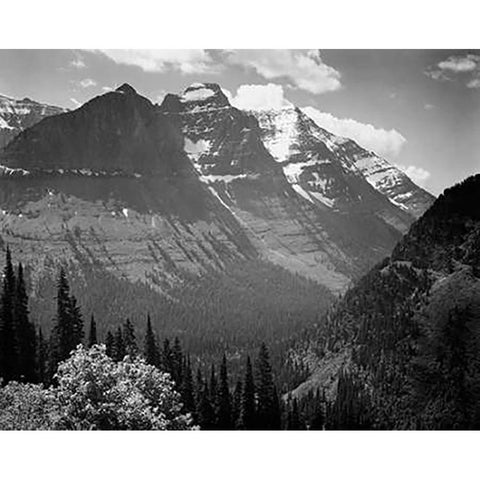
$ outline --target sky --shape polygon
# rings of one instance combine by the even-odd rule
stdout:
[[[26,98],[73,109],[90,99],[126,82],[155,103],[160,103],[167,92],[178,93],[195,82],[214,82],[220,84],[233,104],[239,108],[254,109],[276,108],[290,104],[298,106],[324,128],[336,134],[352,138],[365,147],[374,151],[402,169],[417,183],[436,195],[448,187],[472,174],[480,172],[480,50],[196,50],[0,50],[0,94],[16,98]]]

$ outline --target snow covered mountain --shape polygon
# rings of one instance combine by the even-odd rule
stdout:
[[[25,129],[30,127],[37,123],[44,118],[50,116],[65,112],[66,109],[41,103],[25,98],[21,100],[11,98],[6,96],[0,95],[0,149],[4,147],[7,143],[19,133]]]
[[[217,84],[194,84],[179,95],[168,95],[159,109],[180,127],[185,137],[185,149],[202,180],[243,225],[249,237],[266,258],[296,272],[318,280],[334,291],[342,291],[350,280],[381,257],[380,252],[388,253],[392,245],[408,228],[417,215],[433,201],[433,197],[415,185],[404,175],[385,161],[366,151],[350,140],[337,137],[322,129],[301,111],[293,106],[277,111],[240,111],[231,105]],[[390,185],[389,178],[401,179],[403,184]],[[379,180],[380,166],[387,173]]]
[[[365,150],[352,140],[334,135],[320,127],[301,110],[291,105],[278,110],[258,111],[251,112],[257,119],[262,130],[263,141],[275,160],[281,164],[287,178],[297,192],[311,202],[317,200],[332,208],[361,200],[354,194],[349,185],[339,183],[341,178],[331,174],[333,164],[341,169],[341,175],[344,179],[355,176],[364,179],[377,191],[389,199],[391,203],[417,219],[433,201],[433,196],[415,184],[400,170],[372,152]],[[405,232],[405,226],[398,222],[397,227]]]
[[[2,245],[9,244],[14,251],[22,252],[22,261],[32,266],[39,276],[45,267],[62,260],[85,268],[95,266],[132,281],[141,281],[160,289],[182,278],[182,274],[197,274],[221,268],[228,259],[244,259],[256,253],[238,223],[200,181],[183,149],[183,136],[164,116],[158,115],[153,104],[128,85],[123,85],[116,90],[95,98],[76,110],[47,118],[22,132],[9,143],[0,155],[0,224]]]
[[[193,84],[181,94],[169,94],[158,107],[126,85],[95,98],[74,111],[62,113],[45,107],[39,111],[53,114],[15,136],[0,154],[0,241],[22,251],[23,261],[40,268],[63,259],[82,265],[98,265],[120,278],[144,282],[160,291],[187,276],[222,270],[231,262],[256,257],[323,284],[333,293],[343,292],[349,283],[386,255],[432,197],[383,160],[352,142],[327,133],[296,107],[273,112],[246,112],[233,107],[217,84]]]

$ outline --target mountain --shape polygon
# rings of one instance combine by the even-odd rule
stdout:
[[[85,316],[95,313],[101,338],[128,316],[136,323],[140,339],[148,312],[155,327],[162,335],[179,336],[192,353],[206,355],[230,348],[234,353],[256,345],[259,337],[279,344],[314,321],[332,299],[332,294],[319,284],[297,276],[264,260],[238,220],[200,177],[184,150],[185,143],[183,133],[150,102],[128,85],[123,85],[116,90],[95,98],[76,110],[49,117],[22,132],[6,146],[0,156],[0,245],[4,250],[8,244],[16,258],[28,266],[27,275],[31,293],[31,308],[36,320],[48,331],[54,313],[55,279],[60,264],[65,265],[74,291]],[[262,144],[255,145],[268,156]]]
[[[430,428],[453,429],[478,428],[480,416],[475,405],[479,405],[480,359],[480,214],[478,208],[480,197],[480,175],[476,175],[445,191],[393,249],[392,255],[378,264],[352,288],[327,316],[325,326],[318,331],[313,342],[295,352],[316,366],[312,377],[294,391],[293,395],[302,396],[313,388],[325,388],[331,401],[331,428]]]
[[[45,117],[56,115],[66,111],[66,109],[41,103],[25,98],[21,100],[11,98],[6,96],[0,95],[0,150],[13,138],[19,133],[37,123]]]
[[[281,109],[251,112],[257,119],[262,131],[262,139],[275,160],[281,164],[287,178],[297,191],[311,202],[319,201],[330,207],[342,208],[342,206],[364,200],[362,194],[371,196],[370,189],[365,185],[358,186],[364,191],[356,192],[353,182],[359,178],[366,180],[371,187],[388,199],[390,203],[406,212],[409,216],[389,212],[392,206],[383,207],[377,214],[387,222],[391,223],[401,231],[406,231],[411,222],[411,217],[418,218],[433,203],[433,196],[415,184],[400,170],[372,152],[366,150],[350,139],[334,135],[319,126],[301,110],[293,106],[288,106]],[[335,166],[340,172],[334,171]]]
[[[259,337],[272,344],[272,356],[278,359],[286,343],[317,322],[333,298],[390,251],[415,216],[407,204],[398,207],[380,188],[375,188],[349,156],[332,147],[333,136],[324,131],[298,109],[281,112],[275,118],[288,114],[299,134],[286,136],[276,120],[268,129],[264,113],[242,111],[232,106],[217,84],[193,84],[180,95],[168,94],[159,107],[140,95],[127,83],[116,90],[94,98],[78,109],[47,117],[16,135],[0,153],[0,247],[9,245],[16,258],[26,264],[33,312],[41,325],[49,326],[53,314],[54,282],[60,264],[66,265],[73,289],[86,316],[95,313],[101,336],[128,316],[142,329],[147,312],[162,335],[179,336],[193,353],[229,350],[232,356],[256,348]],[[277,156],[268,135],[274,135],[289,146],[284,159]]]
[[[77,110],[47,118],[21,133],[7,145],[0,157],[3,171],[1,178],[2,188],[0,196],[3,212],[1,219],[4,240],[14,247],[17,243],[27,261],[36,265],[54,252],[57,257],[85,262],[99,262],[131,279],[158,283],[170,281],[177,269],[196,272],[217,266],[227,258],[244,258],[254,254],[254,250],[238,224],[217,199],[213,198],[201,182],[183,150],[183,137],[164,117],[157,115],[153,105],[126,84],[114,91],[95,98]]]
[[[239,110],[231,105],[219,86],[215,84],[194,84],[179,95],[168,94],[159,109],[172,121],[177,124],[185,136],[185,149],[202,180],[244,227],[248,237],[265,258],[295,272],[317,280],[336,293],[343,291],[352,279],[358,277],[377,261],[387,254],[412,222],[433,200],[432,196],[415,185],[403,174],[375,155],[362,149],[352,141],[336,137],[322,129],[297,108],[291,107],[277,111],[252,112]]]

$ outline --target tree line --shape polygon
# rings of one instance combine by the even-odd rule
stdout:
[[[96,318],[91,314],[86,333],[83,316],[76,297],[72,294],[65,270],[60,268],[56,288],[56,311],[49,337],[45,338],[41,328],[37,328],[31,320],[28,305],[28,297],[21,263],[15,268],[12,262],[11,251],[7,248],[1,296],[0,325],[0,376],[4,385],[13,381],[26,383],[50,385],[54,383],[58,365],[68,359],[77,346],[83,344],[88,348],[104,342],[106,354],[114,361],[120,362],[126,357],[143,357],[147,363],[169,374],[181,398],[183,412],[191,414],[196,425],[208,430],[228,430],[232,429],[261,430],[323,428],[323,412],[310,406],[320,401],[317,397],[300,401],[280,398],[272,368],[269,350],[266,344],[262,343],[254,360],[247,356],[242,374],[231,375],[230,370],[225,352],[219,365],[211,364],[208,369],[197,359],[193,362],[189,354],[185,353],[178,336],[172,341],[167,337],[161,343],[152,326],[151,318],[147,314],[145,334],[142,342],[138,341],[134,324],[128,319],[114,330],[108,330],[103,341],[99,338]]]

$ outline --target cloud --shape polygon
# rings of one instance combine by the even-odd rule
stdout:
[[[448,70],[456,73],[463,72],[471,72],[477,68],[477,63],[480,59],[480,57],[476,55],[467,55],[465,56],[450,56],[445,60],[438,63],[437,66],[442,70]]]
[[[76,54],[75,58],[69,63],[70,67],[77,69],[82,69],[86,67],[86,65],[82,58],[79,54]]]
[[[406,166],[399,164],[394,165],[404,172],[412,181],[420,186],[425,186],[426,181],[430,178],[431,174],[430,172],[426,170],[421,167],[414,166],[412,165]]]
[[[428,103],[424,105],[424,109],[427,110],[431,110],[435,108],[435,105],[431,104],[428,104]]]
[[[480,88],[480,78],[473,78],[467,83],[467,87],[473,89]]]
[[[162,72],[168,70],[176,70],[184,74],[218,73],[221,69],[219,65],[215,63],[209,53],[205,50],[200,49],[182,50],[148,50],[144,49],[126,50],[117,49],[113,50],[96,50],[97,53],[102,53],[118,64],[136,66],[147,72]]]
[[[466,54],[464,55],[452,55],[432,66],[428,68],[425,72],[426,75],[434,80],[441,81],[457,81],[463,83],[469,88],[478,88],[479,82],[477,81],[480,76],[480,55],[472,54]]]
[[[77,84],[83,88],[88,88],[93,87],[97,85],[97,82],[94,80],[90,78],[86,78],[77,82]]]
[[[259,75],[268,80],[279,79],[285,79],[289,87],[303,90],[315,94],[319,94],[337,90],[341,88],[340,73],[332,67],[324,63],[318,50],[233,50],[225,52],[225,61],[228,63],[254,69]]]
[[[305,107],[302,110],[321,127],[328,131],[337,135],[353,139],[361,146],[375,152],[380,155],[387,157],[394,157],[399,154],[406,141],[404,136],[394,129],[387,130],[376,127],[370,124],[365,124],[349,118],[338,118],[328,113],[322,112],[313,107]]]
[[[227,98],[229,98],[231,104],[240,109],[247,110],[259,110],[278,109],[290,104],[284,97],[283,87],[280,85],[270,83],[266,85],[242,85],[238,88],[235,97],[230,92],[226,93]]]

